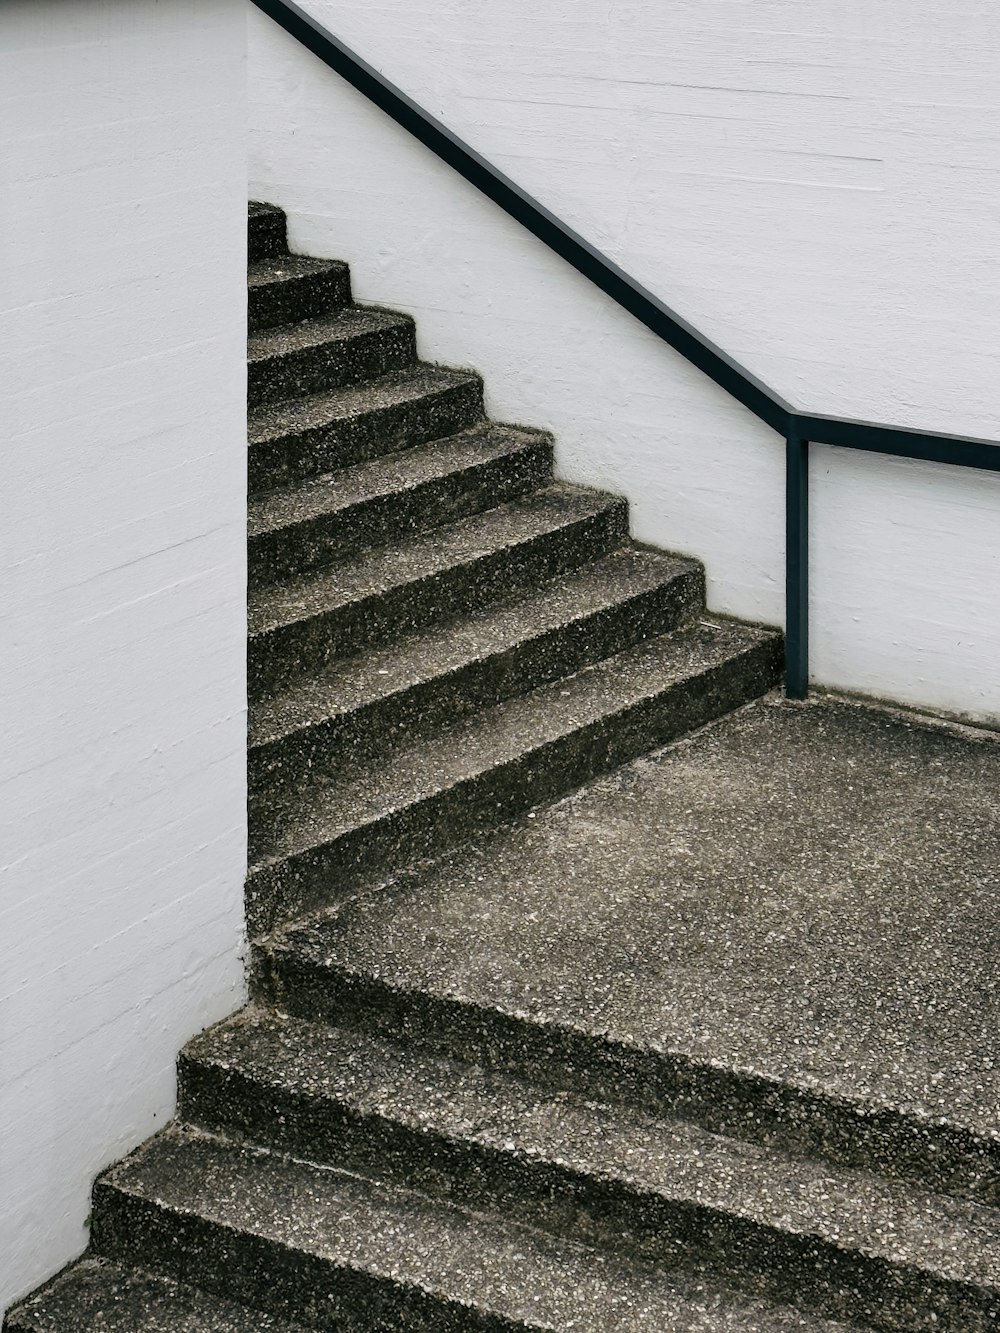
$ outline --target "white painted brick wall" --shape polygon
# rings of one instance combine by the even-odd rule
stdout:
[[[245,12],[242,0],[6,0],[0,8],[0,428],[3,437],[0,544],[0,1309],[84,1249],[91,1182],[95,1173],[165,1122],[172,1113],[176,1053],[188,1036],[235,1008],[243,998],[242,883],[245,866]]]
[[[762,378],[804,409],[1000,439],[1000,264],[1000,82],[996,77],[1000,9],[989,0],[954,7],[938,1],[677,0],[669,5],[583,1],[542,7],[527,0],[310,0],[309,6],[332,30]],[[777,623],[783,611],[781,443],[428,155],[256,11],[251,11],[251,190],[289,208],[296,247],[350,260],[360,297],[412,310],[425,356],[482,369],[493,413],[556,429],[561,474],[627,494],[637,537],[703,557],[714,608]],[[814,678],[833,685],[1000,721],[1000,477],[817,449],[814,486]]]

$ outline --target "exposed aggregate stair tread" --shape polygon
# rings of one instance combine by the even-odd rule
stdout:
[[[525,647],[580,624],[583,631],[598,618],[634,607],[636,602],[667,590],[681,581],[700,592],[702,572],[696,562],[636,548],[624,548],[545,583],[517,602],[484,608],[444,625],[434,625],[422,633],[349,659],[276,695],[250,703],[250,747],[264,746],[335,716],[360,711],[392,695],[424,686],[485,659],[507,659]]]
[[[299,352],[320,348],[329,349],[331,360],[335,357],[338,344],[365,334],[381,332],[412,329],[413,322],[410,316],[377,308],[351,305],[330,313],[326,316],[271,328],[254,331],[248,338],[248,359],[251,367],[259,363]]]
[[[361,383],[263,405],[248,415],[248,437],[251,446],[273,442],[285,436],[352,421],[361,415],[419,402],[430,394],[467,385],[481,386],[480,376],[471,371],[444,368],[424,363],[416,364]],[[392,440],[385,452],[391,452],[400,442]]]
[[[380,821],[396,810],[413,806],[488,772],[511,765],[568,737],[578,736],[595,726],[625,719],[628,713],[681,685],[710,676],[745,655],[764,652],[776,639],[771,632],[738,623],[706,619],[645,642],[522,695],[472,715],[454,727],[383,757],[378,763],[331,784],[300,792],[300,801],[251,872]],[[643,750],[657,743],[657,733],[644,739]],[[763,689],[773,683],[773,675],[768,675]]]
[[[621,505],[604,494],[556,483],[517,501],[421,534],[387,548],[376,549],[324,571],[261,588],[251,597],[249,609],[249,634],[254,637],[309,618],[387,595],[392,590],[412,586],[459,565],[471,566],[505,548],[526,547],[576,524],[592,520]]]
[[[252,289],[277,285],[307,277],[332,273],[342,275],[348,273],[348,267],[343,261],[319,259],[301,255],[286,254],[273,256],[251,263],[248,267],[248,286]]]
[[[133,1248],[154,1253],[163,1266],[182,1266],[188,1279],[210,1287],[218,1283],[288,1318],[303,1317],[306,1305],[316,1326],[363,1330],[384,1326],[373,1315],[409,1333],[446,1333],[450,1330],[554,1330],[585,1333],[848,1333],[844,1326],[717,1289],[679,1273],[658,1273],[620,1258],[504,1220],[431,1200],[417,1193],[182,1130],[164,1132],[99,1180],[95,1190],[95,1242],[100,1250],[127,1260]]]
[[[312,259],[304,257],[278,254],[249,265],[248,273],[248,326],[251,333],[264,329],[326,316],[334,310],[351,303],[350,276],[348,266],[342,262]]]
[[[348,386],[265,404],[250,412],[248,423],[248,478],[251,495],[452,435],[484,419],[482,380],[472,372],[445,369],[418,362]]]
[[[538,486],[551,479],[551,440],[545,433],[484,423],[442,440],[408,449],[276,490],[250,501],[248,517],[248,536],[251,543],[260,537],[275,535],[318,519],[335,519],[382,505],[402,508],[412,496],[431,492],[434,486],[452,482],[452,491],[459,491],[463,480],[474,486],[478,475],[490,466],[503,482],[503,463],[517,476],[517,463],[529,450],[543,453],[546,471],[527,474]],[[374,532],[372,546],[382,539],[379,532]]]
[[[269,942],[263,975],[290,978],[273,992],[276,1003],[306,1016],[341,1020],[358,1011],[387,1031],[416,1033],[467,1059],[501,1060],[525,1074],[679,1114],[716,1129],[915,1182],[916,1189],[965,1196],[995,1206],[1000,1199],[995,958],[987,943],[996,935],[997,742],[959,737],[858,707],[818,701],[806,709],[763,700],[464,849]]]
[[[284,212],[273,205],[251,202],[248,212],[248,263],[253,263],[270,256],[287,253],[286,218]]]
[[[164,1277],[96,1258],[84,1258],[10,1313],[4,1327],[7,1333],[308,1333],[303,1325],[287,1321]]]
[[[375,308],[345,305],[323,316],[251,331],[248,340],[247,385],[248,403],[251,408],[303,394],[310,394],[368,380],[416,363],[416,330],[411,316]]]
[[[182,1058],[185,1113],[210,1130],[247,1135],[252,1140],[362,1171],[376,1169],[380,1157],[409,1187],[454,1190],[459,1202],[501,1209],[529,1223],[549,1218],[550,1228],[613,1243],[634,1219],[643,1254],[663,1261],[708,1262],[758,1267],[786,1299],[824,1280],[874,1293],[891,1272],[897,1301],[921,1303],[929,1290],[960,1299],[966,1289],[978,1290],[995,1315],[1000,1309],[1000,1213],[971,1202],[914,1190],[877,1176],[711,1133],[687,1121],[658,1119],[626,1106],[601,1104],[532,1086],[504,1072],[463,1063],[359,1031],[339,1030],[252,1010],[194,1040]]]

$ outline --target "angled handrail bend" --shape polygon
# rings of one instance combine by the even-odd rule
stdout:
[[[1000,472],[1000,442],[891,426],[856,419],[801,412],[716,345],[350,49],[293,0],[251,0],[264,13],[447,164],[740,403],[786,439],[786,693],[790,698],[805,699],[808,689],[808,471],[810,442]]]

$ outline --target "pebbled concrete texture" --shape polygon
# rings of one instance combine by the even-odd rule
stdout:
[[[250,332],[313,318],[318,318],[339,306],[349,304],[351,300],[349,267],[342,262],[317,260],[306,257],[280,254],[251,265],[248,274],[248,324]]]
[[[353,554],[403,540],[416,533],[506,503],[552,481],[552,440],[543,434],[484,424],[428,446],[415,446],[336,473],[309,479],[270,493],[251,502],[248,518],[248,558],[251,575],[257,583],[303,574]]]
[[[703,605],[703,570],[692,561],[626,548],[543,584],[515,603],[489,607],[370,651],[307,678],[283,693],[251,703],[248,778],[252,801],[268,804],[285,800],[312,773],[332,773],[377,757],[380,752],[531,688],[535,688],[682,623]]]
[[[483,385],[473,372],[445,370],[420,363],[361,384],[263,407],[249,416],[248,427],[248,468],[251,493],[255,494],[453,434],[483,419]]]
[[[927,1327],[989,1328],[997,1315],[1000,1277],[1000,1215],[993,1209],[920,1190],[876,1176],[711,1133],[687,1121],[652,1117],[633,1107],[598,1103],[524,1082],[505,1072],[448,1060],[411,1044],[402,1047],[367,1033],[312,1025],[252,1010],[190,1044],[181,1059],[182,1113],[191,1123],[409,1187],[650,1261],[725,1272],[742,1287],[843,1317],[857,1317],[908,1333]]]
[[[282,210],[272,205],[261,202],[251,202],[248,207],[248,261],[252,264],[287,253],[287,229],[286,216]]]
[[[284,935],[270,952],[281,1001],[305,1014],[365,1012],[365,1020],[543,1075],[562,1060],[569,1077],[650,1105],[678,1109],[720,1130],[782,1142],[993,1203],[1000,1201],[1000,999],[996,985],[1000,859],[1000,741],[842,702],[820,700],[801,707],[773,699],[757,703],[650,757],[638,760],[472,848]]]
[[[36,1294],[9,1313],[4,1333],[118,1333],[305,1333],[304,1326],[276,1318],[259,1309],[253,1310],[162,1276],[153,1275],[132,1267],[124,1268],[111,1261],[89,1257],[72,1266]]]
[[[248,399],[251,409],[273,402],[350,385],[401,369],[416,360],[415,328],[410,316],[368,307],[352,306],[318,318],[253,333],[249,336],[247,377]]]
[[[544,580],[600,557],[622,545],[627,538],[627,512],[623,502],[611,497],[556,484],[491,510],[414,535],[396,545],[342,560],[335,567],[252,590],[248,610],[248,672],[253,696],[277,690],[339,658],[350,657],[367,646],[523,592]]]
[[[782,1306],[770,1306],[716,1283],[704,1284],[695,1276],[663,1271],[519,1225],[501,1216],[476,1213],[407,1190],[221,1141],[198,1133],[172,1131],[159,1136],[98,1181],[95,1191],[95,1244],[124,1263],[142,1254],[210,1290],[222,1288],[261,1308],[320,1329],[441,1333],[552,1330],[606,1333],[847,1333],[847,1327]]]
[[[303,789],[299,803],[277,829],[260,828],[251,842],[251,866],[247,882],[248,926],[254,935],[344,894],[361,871],[405,865],[479,837],[507,819],[745,702],[772,686],[780,670],[781,640],[774,631],[706,618],[650,640],[463,720],[433,737],[399,749],[342,780]]]

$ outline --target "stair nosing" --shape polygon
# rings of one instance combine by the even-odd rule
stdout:
[[[551,1301],[576,1300],[576,1310],[602,1318],[612,1307],[596,1308],[596,1300],[620,1302],[615,1290],[633,1293],[635,1280],[655,1284],[670,1316],[692,1309],[692,1296],[704,1288],[690,1273],[657,1272],[625,1257],[488,1212],[430,1198],[420,1192],[220,1138],[197,1130],[175,1128],[166,1130],[100,1178],[94,1192],[99,1240],[108,1228],[111,1247],[117,1249],[113,1209],[124,1207],[159,1213],[173,1233],[172,1254],[182,1254],[210,1229],[230,1244],[240,1234],[281,1253],[294,1235],[294,1252],[322,1266],[335,1282],[338,1274],[387,1282],[398,1296],[435,1300],[444,1311],[467,1310],[528,1329],[556,1331],[565,1326],[563,1309],[530,1313],[506,1281],[470,1262],[470,1253],[498,1255]],[[724,1317],[758,1316],[758,1328],[784,1328],[802,1333],[861,1333],[861,1329],[737,1292],[720,1284],[713,1291],[730,1302]],[[233,1200],[251,1201],[242,1185],[251,1173],[267,1181],[266,1201],[288,1187],[296,1194],[297,1210],[281,1213],[243,1206],[238,1220],[232,1217]],[[188,1155],[199,1173],[212,1179],[212,1191],[193,1197],[172,1168],[169,1189],[156,1185],[156,1170]],[[344,1220],[363,1211],[367,1225],[328,1225],[334,1209]],[[419,1233],[422,1241],[416,1248],[406,1240]],[[212,1282],[226,1279],[212,1267]],[[394,1218],[393,1225],[384,1228],[381,1218]],[[322,1228],[311,1221],[322,1213]]]
[[[301,321],[253,331],[248,336],[248,363],[252,366],[261,366],[278,361],[287,356],[315,350],[326,345],[341,343],[366,334],[401,329],[414,329],[414,320],[409,315],[372,306],[362,306],[354,303],[325,315]],[[259,408],[269,404],[254,404]]]
[[[485,658],[480,645],[464,645],[464,635],[486,633],[488,642],[485,661],[516,651],[598,615],[627,608],[635,600],[689,578],[700,578],[701,567],[697,562],[664,552],[648,552],[629,545],[582,565],[559,579],[559,593],[565,598],[568,584],[583,584],[583,597],[568,608],[556,602],[556,609],[535,625],[524,608],[547,610],[553,605],[551,579],[515,602],[480,608],[442,626],[436,625],[387,646],[381,644],[339,664],[339,669],[322,672],[297,685],[250,704],[249,745],[251,752],[274,745],[304,731],[353,714],[474,663]],[[417,663],[426,657],[428,643],[444,638],[456,629],[459,645],[440,669],[428,676],[413,673],[404,681],[393,680],[385,690],[378,690],[380,663],[403,655]],[[289,722],[269,721],[285,707],[295,710],[295,698],[313,690],[327,695],[323,705],[303,709]],[[625,566],[642,571],[621,590],[611,586],[601,595],[601,578],[621,573]],[[368,681],[370,692],[360,697],[344,698],[344,681],[350,687],[354,679]],[[503,622],[514,621],[508,633]]]
[[[266,418],[307,404],[325,401],[332,407],[340,401],[357,399],[374,389],[400,387],[417,384],[420,379],[431,379],[431,386],[420,385],[416,391],[391,400],[389,404],[367,409],[376,412],[401,403],[418,403],[428,395],[467,385],[481,385],[481,378],[475,371],[437,366],[431,363],[419,361],[368,380],[257,405],[248,414],[248,441],[250,449],[262,448],[313,430],[321,430],[335,423],[358,419],[351,411],[334,412],[324,421],[301,425],[281,425],[273,428],[273,433],[266,434],[254,433],[268,428]]]
[[[574,524],[612,511],[622,503],[616,497],[554,482],[517,499],[419,534],[406,542],[389,547],[381,547],[322,570],[267,585],[250,597],[248,642],[261,642],[272,634],[370,598],[383,596],[389,589],[412,585],[450,570],[473,564],[508,546],[536,540],[547,533],[554,533]],[[404,567],[416,549],[439,547],[416,578],[406,572],[380,584],[357,585],[350,596],[330,600],[320,591],[353,570],[361,571],[391,555],[397,568]],[[509,518],[516,524],[519,514],[529,530],[518,533],[513,543],[502,535],[487,544],[474,541],[454,560],[440,545],[454,538],[475,537],[476,530],[500,523]],[[320,598],[315,606],[284,613],[263,610],[270,598],[293,600],[298,592]],[[567,512],[543,522],[543,506],[562,506]],[[534,514],[535,524],[528,523]]]
[[[250,542],[275,535],[321,518],[362,509],[367,505],[448,477],[460,477],[466,472],[533,447],[552,443],[548,433],[483,420],[450,435],[429,442],[407,447],[301,481],[275,488],[252,497],[249,505],[248,538]],[[274,503],[322,490],[327,494],[309,511],[293,518],[283,516],[264,523],[263,512]],[[397,467],[403,475],[368,487],[359,486],[359,480],[375,477]],[[437,469],[428,468],[424,474],[409,479],[405,474],[419,470],[419,465],[437,460],[441,464]],[[462,458],[463,448],[471,454],[477,445],[490,452],[485,456]],[[357,493],[344,497],[342,490],[353,488]]]
[[[338,814],[335,802],[344,800],[346,783],[337,784],[337,793],[329,797],[334,809],[324,812],[338,823],[327,825],[322,838],[315,840],[316,821],[312,809],[297,826],[309,830],[305,840],[286,830],[285,840],[271,852],[252,859],[248,872],[250,877],[331,843],[463,785],[481,775],[496,772],[609,717],[618,716],[692,678],[684,668],[673,662],[677,645],[691,640],[699,625],[723,639],[725,620],[705,616],[692,625],[664,633],[585,667],[568,678],[557,679],[527,693],[478,711],[435,736],[423,739],[380,760],[380,780],[376,783],[368,778],[372,765],[364,765],[351,782],[352,788],[377,790],[380,801],[384,800],[384,784],[387,762],[409,770],[414,753],[421,752],[425,768],[436,748],[446,748],[453,756],[462,752],[465,736],[500,719],[500,726],[508,732],[508,747],[499,761],[493,756],[472,774],[449,775],[446,780],[433,762],[434,780],[423,792],[411,791],[397,803],[355,811],[345,823],[344,804]],[[525,749],[517,711],[534,711],[540,702],[545,705],[553,695],[588,689],[610,676],[622,680],[623,668],[665,651],[670,660],[656,686],[618,694],[613,708],[596,706],[583,724],[579,719],[560,720],[558,732],[536,736]],[[765,644],[775,633],[760,627],[743,625],[729,632],[738,638],[735,650],[720,643],[712,647],[709,665],[698,669],[693,679]]]
[[[349,1044],[362,1054],[360,1079],[347,1070],[339,1080],[329,1061],[313,1061],[312,1077],[290,1074],[287,1059],[283,1079],[280,1055],[265,1072],[249,1061],[250,1081],[312,1101],[322,1101],[365,1119],[397,1125],[416,1139],[437,1139],[470,1151],[485,1150],[507,1163],[622,1188],[629,1196],[654,1198],[670,1206],[690,1206],[788,1237],[818,1239],[835,1250],[926,1272],[945,1282],[1000,1289],[1000,1210],[881,1177],[871,1170],[840,1166],[707,1130],[691,1121],[669,1118],[535,1086],[517,1075],[422,1051],[414,1058],[411,1048],[389,1038],[325,1026],[250,1009],[191,1043],[181,1059],[233,1071],[241,1062],[211,1055],[228,1032],[243,1026],[258,1033],[267,1022],[306,1041]],[[960,1262],[957,1249],[921,1246],[919,1235],[898,1240],[899,1223],[919,1231],[918,1213],[931,1216],[931,1227],[962,1225],[972,1239],[988,1227],[992,1263],[987,1270],[982,1244],[978,1262]],[[610,1166],[601,1158],[623,1126],[639,1137],[639,1152],[660,1136],[660,1176],[629,1161]],[[391,1101],[412,1068],[417,1070],[405,1110],[400,1111]],[[545,1118],[545,1108],[557,1108],[555,1132],[537,1128],[530,1118]],[[843,1210],[854,1206],[852,1234],[844,1236]],[[370,1070],[379,1087],[366,1094],[362,1085]],[[513,1113],[500,1105],[505,1097],[516,1103]],[[835,1195],[837,1212],[829,1217],[829,1199]],[[746,1183],[741,1195],[736,1183],[742,1171]],[[793,1175],[792,1185],[779,1179],[782,1172]],[[705,1186],[714,1162],[716,1180]],[[811,1187],[819,1194],[815,1200],[805,1198]]]
[[[251,290],[260,291],[309,278],[330,275],[345,275],[350,269],[343,261],[318,259],[307,256],[294,254],[284,254],[251,261],[248,265],[248,285]],[[270,271],[283,266],[289,270],[281,274]]]

